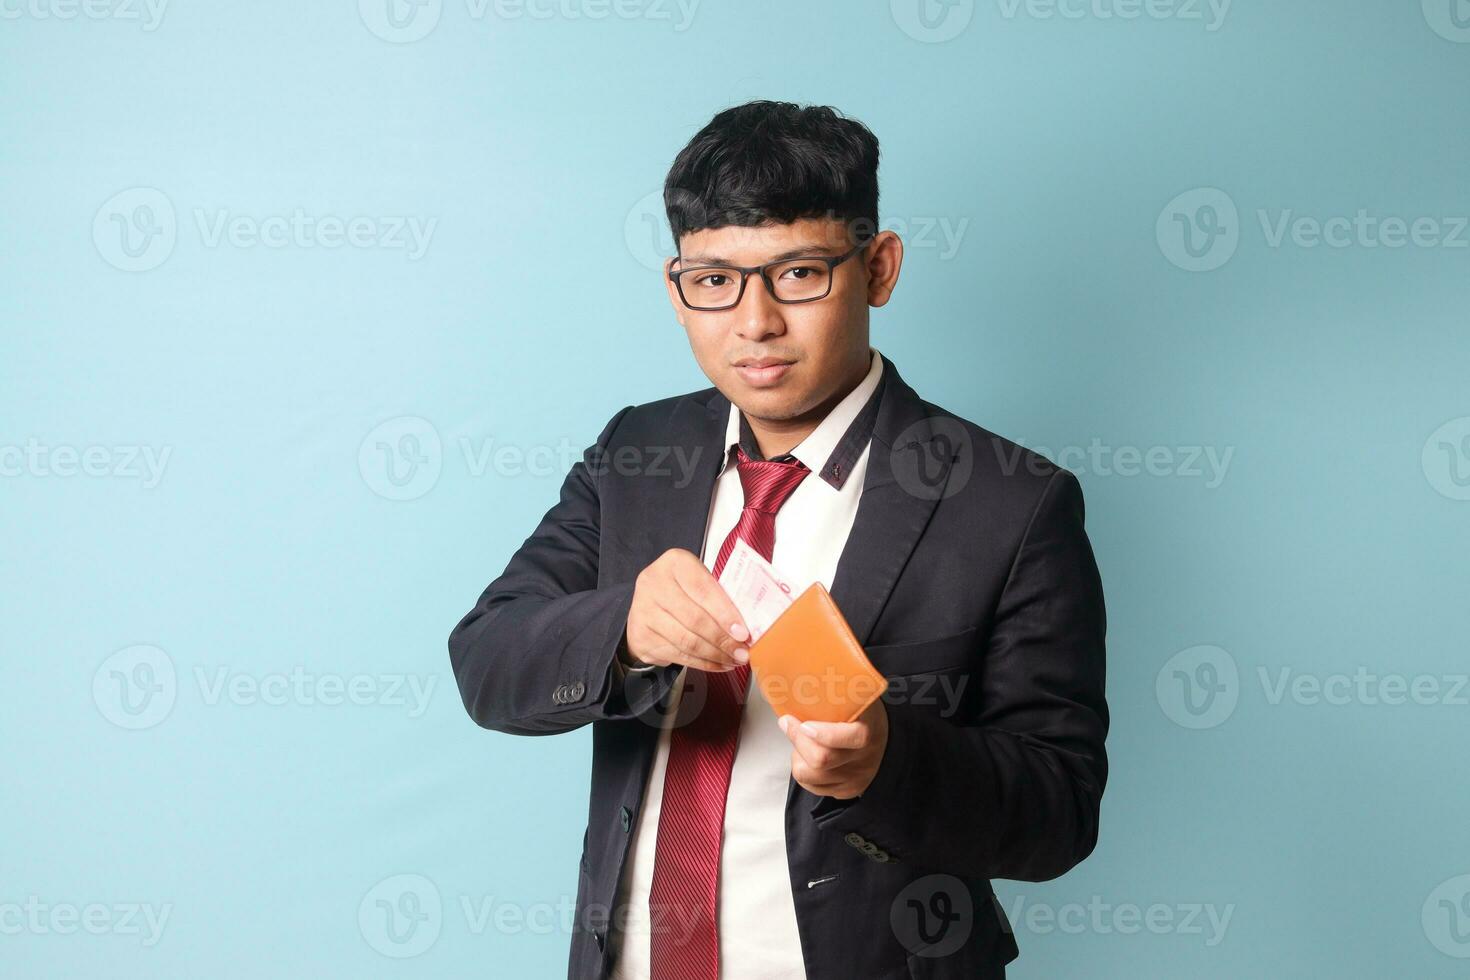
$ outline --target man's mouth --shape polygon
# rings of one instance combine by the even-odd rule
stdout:
[[[784,377],[794,362],[777,358],[764,357],[762,358],[744,358],[734,363],[736,370],[747,383],[756,387],[764,387],[774,385]]]

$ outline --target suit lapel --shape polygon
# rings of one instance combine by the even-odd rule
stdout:
[[[942,494],[955,457],[939,451],[949,444],[938,439],[922,402],[886,356],[880,400],[859,506],[829,591],[860,644],[866,643],[891,592]]]

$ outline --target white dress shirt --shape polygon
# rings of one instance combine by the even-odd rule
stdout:
[[[721,980],[806,980],[789,875],[785,834],[785,811],[790,775],[791,743],[778,726],[776,715],[752,677],[742,719],[726,804],[717,905]],[[812,471],[777,511],[772,565],[792,583],[795,594],[818,580],[829,590],[859,504],[870,451],[866,445],[837,488],[819,477],[832,451],[879,384],[883,359],[871,345],[869,372],[790,453]],[[651,772],[619,889],[614,926],[625,926],[612,980],[647,980],[650,973],[649,900],[671,729],[686,672],[679,671]],[[726,461],[716,481],[702,549],[704,566],[713,570],[718,552],[744,507],[743,488],[728,448],[740,439],[740,410],[731,403],[725,439]]]

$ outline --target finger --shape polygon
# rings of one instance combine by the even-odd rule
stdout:
[[[791,716],[782,716],[791,720],[784,724],[786,734],[791,741],[798,756],[808,765],[818,770],[833,770],[849,762],[854,754],[852,750],[830,748],[821,744],[804,734]]]
[[[716,647],[686,628],[662,607],[655,609],[650,617],[649,628],[662,645],[662,653],[672,661],[712,672],[726,672],[734,668],[735,664]]]
[[[699,635],[710,647],[718,652],[719,659],[732,665],[742,662],[735,655],[735,651],[746,649],[708,611],[678,586],[659,596],[662,607],[685,628]]]
[[[700,562],[685,562],[676,569],[675,580],[687,595],[702,607],[723,631],[730,634],[735,644],[739,645],[749,638],[750,632],[740,612],[713,574]],[[732,626],[740,627],[731,634]]]
[[[792,776],[802,787],[820,795],[855,795],[855,788],[859,785],[855,772],[850,773],[846,771],[832,772],[814,769],[806,765],[798,758],[793,761]]]
[[[859,749],[867,746],[871,738],[871,732],[868,725],[862,722],[832,722],[806,721],[797,727],[800,732],[818,744],[835,749]]]

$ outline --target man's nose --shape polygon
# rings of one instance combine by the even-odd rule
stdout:
[[[745,339],[756,339],[785,331],[781,310],[783,306],[772,297],[764,277],[753,273],[747,281],[745,293],[735,310],[737,334]]]

